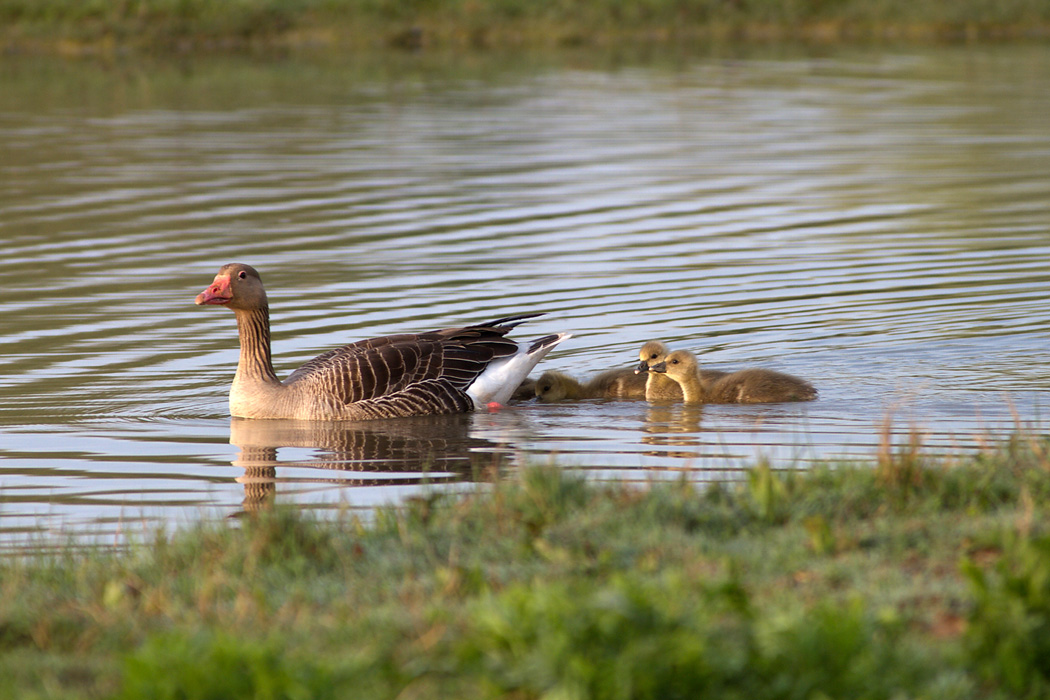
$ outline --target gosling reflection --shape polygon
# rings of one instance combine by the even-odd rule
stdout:
[[[646,413],[644,430],[648,433],[680,434],[697,433],[701,432],[704,409],[703,405],[664,403],[649,403]]]
[[[363,486],[420,484],[426,482],[476,480],[489,470],[501,468],[504,454],[497,443],[471,435],[472,421],[470,415],[455,414],[350,422],[327,422],[231,419],[230,443],[240,448],[238,458],[231,463],[244,469],[244,474],[236,480],[244,486],[244,511],[252,512],[273,502],[280,483],[293,491],[311,485]],[[278,468],[330,470],[326,476],[278,476]],[[281,459],[279,453],[286,448],[306,448],[311,451],[306,457]],[[334,474],[330,472],[353,472],[352,476]]]
[[[646,413],[645,424],[643,429],[646,434],[642,438],[642,443],[662,449],[651,451],[652,455],[690,460],[707,456],[702,449],[706,441],[701,439],[703,411],[703,405],[660,403],[650,403]]]
[[[703,426],[704,406],[699,404],[681,404],[664,403],[650,405],[647,412],[642,442],[653,447],[649,455],[683,460],[684,464],[681,469],[687,471],[702,469],[710,473],[711,466],[717,465],[720,475],[732,470],[726,468],[731,461],[744,459],[748,453],[738,451],[739,446],[726,444],[721,433],[715,428]]]
[[[738,474],[745,471],[758,460],[767,459],[772,452],[780,447],[776,442],[765,439],[764,434],[783,430],[786,423],[797,419],[797,415],[783,404],[732,407],[736,410],[727,413],[724,406],[662,402],[648,404],[641,442],[652,447],[646,454],[664,458],[671,457],[684,460],[683,470],[701,469],[712,475],[716,469],[721,475]],[[798,455],[785,455],[785,459],[798,459]]]

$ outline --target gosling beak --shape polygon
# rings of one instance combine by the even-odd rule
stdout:
[[[667,369],[666,362],[661,362],[654,365],[650,365],[648,368],[649,372],[666,373]]]
[[[646,373],[649,369],[647,362],[641,361],[634,371],[635,374]]]

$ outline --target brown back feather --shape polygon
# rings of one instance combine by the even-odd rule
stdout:
[[[401,334],[359,341],[327,352],[305,363],[286,380],[285,384],[306,383],[315,391],[325,394],[337,405],[354,404],[364,415],[375,416],[432,413],[460,412],[472,409],[472,401],[465,391],[493,360],[518,352],[517,343],[504,337],[521,317],[512,317],[484,324],[413,334]]]

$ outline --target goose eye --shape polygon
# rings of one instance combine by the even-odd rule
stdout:
[[[671,363],[675,365],[679,364],[679,360],[675,359],[674,361],[673,359]]]
[[[551,387],[548,385],[546,385],[540,388],[542,392],[546,392],[550,391]]]
[[[238,278],[243,280],[247,278],[247,274],[246,271],[241,270],[243,271],[239,271]]]

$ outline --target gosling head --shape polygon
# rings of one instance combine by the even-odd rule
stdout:
[[[676,350],[666,355],[662,361],[649,365],[649,372],[662,373],[677,381],[696,374],[698,367],[698,363],[695,356],[687,350]]]
[[[662,341],[656,340],[647,342],[643,345],[639,353],[640,362],[635,371],[636,374],[645,372],[650,369],[650,365],[659,363],[665,359],[669,352],[669,348]]]
[[[564,400],[569,397],[576,382],[569,376],[561,372],[550,370],[543,373],[536,382],[534,391],[537,399],[542,402],[555,402]]]

